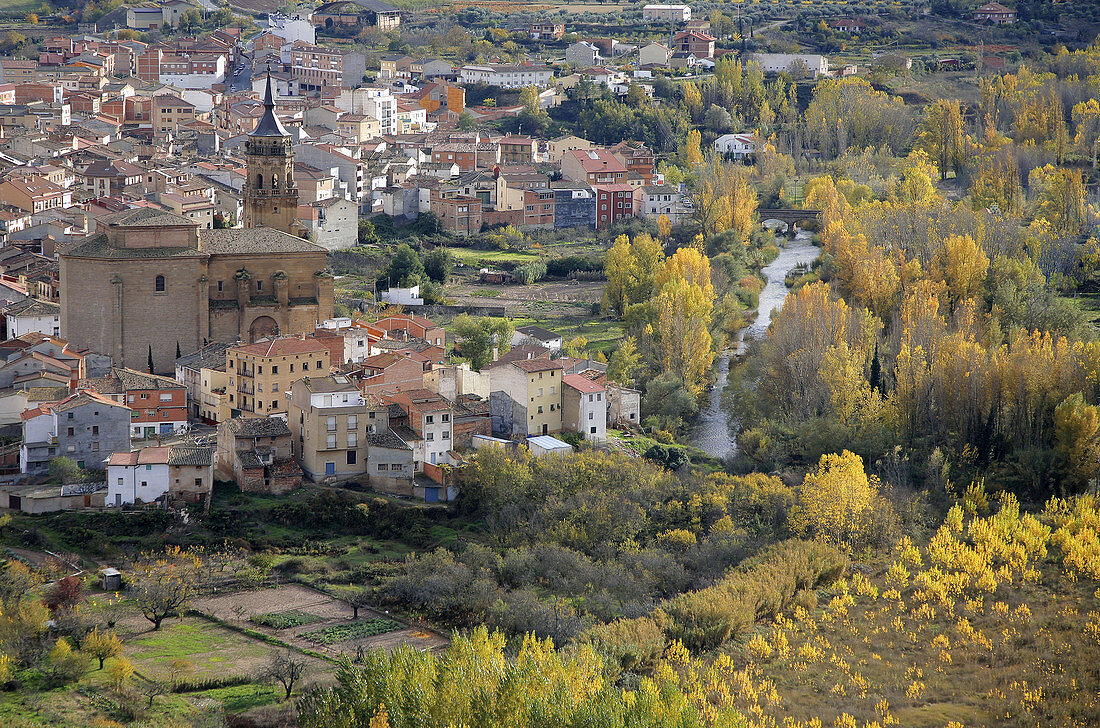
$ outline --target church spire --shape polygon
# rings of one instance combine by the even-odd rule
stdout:
[[[252,136],[289,136],[289,134],[283,126],[276,115],[274,110],[275,108],[271,76],[270,71],[267,76],[266,92],[264,102],[265,111],[252,134]]]

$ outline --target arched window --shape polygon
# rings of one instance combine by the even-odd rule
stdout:
[[[262,173],[258,173],[256,180],[256,189],[263,189],[263,178]]]
[[[278,189],[279,185],[279,178],[277,174],[273,174],[272,177],[272,185],[273,189]]]
[[[166,281],[165,276],[161,275],[157,275],[155,278],[155,292],[165,292],[166,288]]]

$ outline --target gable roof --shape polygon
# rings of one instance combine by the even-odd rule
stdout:
[[[234,353],[244,353],[264,357],[281,356],[325,352],[329,352],[328,347],[315,340],[309,340],[296,337],[278,337],[249,344],[230,347]]]
[[[285,420],[273,417],[239,417],[229,420],[226,424],[228,431],[238,438],[290,436],[290,430]]]

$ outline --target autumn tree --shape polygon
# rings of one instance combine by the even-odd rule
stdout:
[[[989,258],[977,243],[968,235],[951,235],[945,239],[936,259],[936,267],[940,277],[946,285],[952,302],[956,303],[964,299],[974,297],[979,291],[989,269]]]
[[[1044,219],[1059,233],[1074,235],[1079,234],[1085,223],[1085,190],[1081,171],[1048,165],[1032,170],[1029,176],[1029,188],[1037,192],[1036,215]]]
[[[1071,491],[1080,492],[1097,474],[1100,464],[1100,407],[1086,403],[1079,391],[1066,399],[1054,409],[1054,440],[1055,450],[1060,460],[1063,473],[1062,492]]]
[[[100,670],[102,670],[107,659],[121,654],[122,645],[121,641],[115,633],[111,631],[100,632],[97,627],[84,638],[81,648],[83,652],[98,660]]]
[[[147,554],[134,565],[131,575],[133,597],[143,616],[153,624],[153,629],[158,630],[163,620],[171,615],[180,613],[193,598],[201,567],[201,558],[176,547],[171,547],[161,556]]]
[[[696,170],[702,165],[704,156],[701,147],[701,134],[696,128],[689,132],[681,149],[681,160],[686,170]]]
[[[921,146],[935,162],[940,172],[941,179],[946,181],[949,169],[958,172],[965,162],[965,138],[959,100],[940,99],[926,108],[920,131],[919,139]]]
[[[53,612],[60,610],[74,608],[84,600],[84,586],[80,578],[75,576],[66,576],[53,584],[47,592],[43,602]]]
[[[708,296],[703,287],[678,276],[662,287],[657,299],[657,322],[648,331],[652,334],[656,331],[656,343],[664,368],[682,377],[686,390],[695,397],[702,391],[706,377],[714,360],[713,341],[709,330],[713,305],[713,296]]]
[[[695,215],[704,235],[708,237],[731,229],[737,232],[743,243],[747,243],[754,228],[758,200],[756,194],[749,183],[748,172],[744,166],[731,164],[723,161],[716,155],[711,154],[698,169],[698,179],[695,195]]]
[[[660,243],[644,232],[632,240],[625,235],[619,235],[605,257],[605,272],[607,280],[604,291],[603,305],[606,310],[612,311],[619,315],[625,314],[629,306],[647,301],[651,298],[653,290],[653,278],[658,266],[665,259]]]
[[[881,503],[879,496],[880,485],[877,476],[867,476],[862,458],[846,450],[841,453],[822,455],[816,470],[807,474],[799,491],[798,499],[790,513],[789,524],[793,532],[801,535],[816,536],[835,544],[851,546],[866,542],[870,536],[873,509]]]
[[[607,376],[609,380],[625,386],[633,386],[634,378],[641,366],[641,356],[637,349],[635,338],[631,336],[626,336],[612,353],[608,361]]]
[[[1076,104],[1072,110],[1072,118],[1076,128],[1074,143],[1085,153],[1091,156],[1093,169],[1097,167],[1097,149],[1100,144],[1100,102],[1095,98],[1091,98],[1086,101]]]
[[[511,339],[516,327],[510,319],[484,317],[478,318],[463,314],[455,319],[452,329],[460,341],[460,355],[469,360],[472,369],[480,371],[494,360],[494,351],[499,355],[507,352],[511,347]]]

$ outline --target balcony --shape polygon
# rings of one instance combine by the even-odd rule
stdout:
[[[249,395],[255,395],[255,386],[251,383],[241,381],[238,384],[237,389],[238,393]]]

